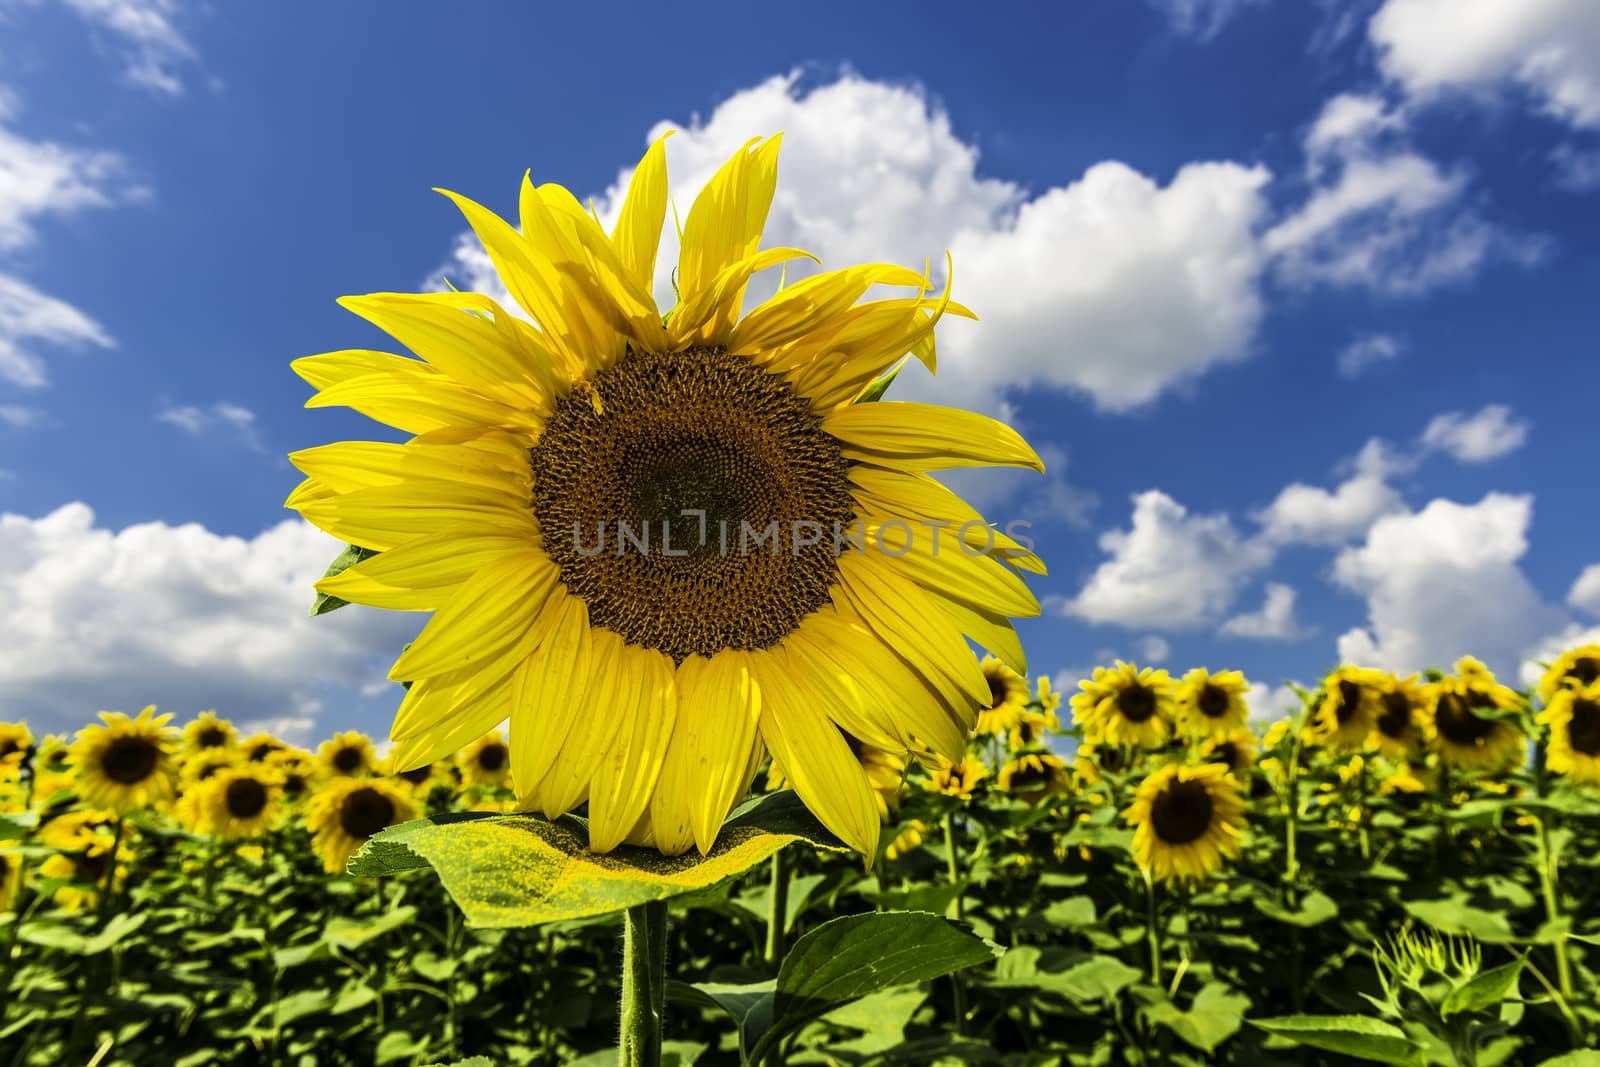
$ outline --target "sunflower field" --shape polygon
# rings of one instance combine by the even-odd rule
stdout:
[[[670,859],[631,845],[600,856],[582,847],[583,818],[517,814],[509,744],[491,732],[450,758],[395,775],[365,735],[343,732],[308,752],[205,712],[178,730],[167,715],[106,713],[72,738],[33,736],[25,723],[0,724],[0,1064],[611,1064],[628,1004],[623,941],[647,938],[671,979],[653,992],[664,1031],[656,1062],[872,1064],[1590,1064],[1600,1015],[1600,646],[1566,652],[1531,692],[1513,691],[1468,657],[1451,674],[1404,678],[1349,665],[1330,673],[1293,718],[1253,726],[1239,673],[1101,667],[1069,698],[987,660],[990,697],[960,763],[851,744],[877,799],[883,831],[869,863],[815,821],[771,766],[708,853]]]

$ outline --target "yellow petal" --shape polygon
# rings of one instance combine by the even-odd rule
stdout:
[[[758,726],[761,705],[760,690],[748,665],[749,653],[729,649],[710,659],[690,655],[675,672],[680,711],[650,810],[655,845],[672,855],[694,846],[703,854],[709,852],[730,809],[747,791],[754,772],[749,753],[761,747]]]
[[[540,630],[530,669],[519,678],[513,700],[510,742],[519,804],[537,806],[533,798],[574,725],[584,716],[586,691],[592,674],[593,651],[587,608],[581,599],[561,593],[558,585],[534,626]]]
[[[590,850],[604,854],[621,844],[646,810],[657,783],[677,717],[677,700],[671,661],[656,650],[625,644],[619,670],[638,678],[638,686],[629,688],[631,701],[612,704],[608,711],[622,720],[611,746],[600,762],[590,786],[589,801]]]
[[[316,389],[320,390],[352,378],[375,374],[417,375],[427,377],[440,377],[440,372],[423,362],[394,354],[371,350],[351,349],[329,352],[300,358],[290,362],[291,369]]]
[[[391,755],[396,771],[412,770],[450,756],[487,733],[507,717],[510,711],[509,698],[512,676],[508,675],[474,690],[471,694],[454,705],[449,716],[441,720],[436,728],[395,742]]]
[[[844,406],[827,414],[822,429],[842,441],[844,456],[898,469],[924,470],[966,466],[1018,466],[1044,472],[1044,463],[1016,431],[1001,422],[970,411],[894,400]]]
[[[414,434],[455,426],[489,426],[536,434],[543,428],[543,418],[533,409],[516,407],[483,396],[431,370],[425,375],[409,371],[402,373],[377,373],[346,379],[319,391],[304,404],[308,409],[343,405],[384,423]]]
[[[411,541],[354,565],[336,575],[321,579],[315,585],[316,591],[361,604],[386,608],[394,606],[390,601],[411,605],[398,610],[436,610],[453,595],[453,591],[480,568],[496,559],[526,549],[527,540],[508,533],[483,534],[455,529]]]
[[[861,265],[811,276],[783,289],[747,315],[736,325],[728,342],[729,350],[736,354],[768,352],[815,331],[848,309],[875,284],[921,286],[924,280],[917,272],[892,264],[879,263]]]
[[[529,798],[550,818],[555,818],[577,806],[586,797],[600,762],[622,726],[622,717],[612,712],[611,708],[627,705],[635,699],[641,679],[621,669],[623,642],[620,636],[605,628],[592,628],[590,632],[592,643],[591,673],[585,685],[583,698],[588,715],[581,725],[570,731],[551,767]]]
[[[484,532],[524,533],[532,541],[536,526],[528,508],[516,506],[516,501],[472,486],[461,487],[442,482],[430,483],[428,495],[420,496],[411,486],[382,486],[329,497],[319,497],[298,502],[296,506],[303,518],[318,528],[343,541],[379,551],[386,551],[413,539],[460,526]]]
[[[897,516],[891,519],[869,514],[861,520],[862,531],[868,544],[883,547],[878,553],[904,576],[936,596],[1008,616],[1029,617],[1039,615],[1040,604],[1017,574],[986,556],[973,552],[948,531],[912,525]]]
[[[650,292],[653,285],[655,264],[664,223],[668,192],[665,146],[669,131],[650,146],[634,172],[611,240],[625,269],[645,292]]]
[[[756,149],[750,148],[758,139],[750,140],[715,173],[698,195],[683,226],[678,279],[682,303],[686,304],[712,285],[727,267],[752,257],[758,247],[776,184],[776,163],[782,135],[778,134]],[[733,308],[736,319],[738,303]]]
[[[503,556],[486,565],[461,586],[454,598],[431,619],[411,646],[400,656],[389,673],[392,680],[412,680],[465,669],[490,658],[527,633],[545,597],[558,578],[558,567],[540,552],[533,550]]]
[[[686,295],[672,316],[668,329],[670,346],[674,349],[726,343],[737,319],[743,293],[750,277],[761,270],[791,259],[816,257],[802,249],[784,247],[765,250],[729,265],[711,283],[691,296]]]

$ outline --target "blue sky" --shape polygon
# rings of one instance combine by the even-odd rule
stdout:
[[[332,302],[345,293],[416,289],[442,272],[458,284],[492,285],[438,184],[509,212],[524,168],[611,209],[624,175],[661,127],[677,127],[668,157],[680,206],[722,157],[750,137],[786,131],[769,244],[800,244],[826,263],[956,257],[956,294],[983,318],[943,329],[939,378],[905,374],[896,391],[1009,416],[1047,456],[1050,475],[961,478],[992,518],[1028,517],[1052,574],[1037,584],[1046,614],[1022,626],[1033,669],[1063,681],[1114,655],[1168,667],[1237,667],[1259,682],[1258,711],[1278,706],[1283,679],[1309,679],[1344,657],[1408,672],[1473,652],[1504,672],[1594,630],[1600,607],[1599,545],[1594,538],[1592,379],[1600,267],[1600,15],[1589,0],[1379,0],[1349,4],[1240,0],[1086,0],[1065,6],[937,4],[906,14],[830,4],[795,12],[747,5],[636,6],[599,19],[574,7],[346,5],[220,9],[170,0],[0,0],[0,696],[0,714],[64,729],[105,708],[219,709],[308,739],[351,725],[383,733],[400,691],[380,679],[417,620],[353,608],[313,621],[302,610],[331,546],[280,508],[296,479],[285,452],[385,431],[348,412],[307,411],[291,358],[385,340]]]

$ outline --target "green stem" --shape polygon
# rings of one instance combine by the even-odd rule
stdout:
[[[1371,852],[1369,832],[1366,817],[1366,810],[1368,779],[1368,763],[1366,754],[1363,754],[1361,767],[1358,772],[1356,814],[1360,854],[1363,861],[1369,860]]]
[[[1152,985],[1158,987],[1162,985],[1161,939],[1158,921],[1158,892],[1156,883],[1149,869],[1143,869],[1143,874],[1147,892],[1146,929],[1149,961],[1149,976]]]
[[[1548,821],[1545,815],[1536,816],[1537,828],[1537,865],[1547,922],[1554,927],[1562,918],[1559,896],[1559,865],[1550,845]],[[1582,1025],[1569,1009],[1575,996],[1565,934],[1557,937],[1552,946],[1556,964],[1556,977],[1564,1010],[1562,1014],[1575,1048],[1582,1048],[1585,1036]],[[1535,792],[1540,799],[1545,795],[1547,783],[1545,739],[1541,737],[1536,746],[1534,764]]]
[[[960,885],[962,876],[957,846],[953,812],[946,812],[942,820],[947,861],[947,877],[955,892],[947,913],[957,921],[964,921],[963,891]],[[958,971],[950,975],[952,994],[952,1008],[956,1034],[961,1037],[966,1035],[969,1009],[964,979]]]
[[[781,848],[772,855],[770,863],[771,877],[764,957],[766,965],[775,971],[780,965],[784,954],[788,891],[790,878],[790,870],[785,851]]]
[[[661,1067],[661,1026],[665,995],[665,946],[667,930],[667,905],[663,900],[628,908],[624,915],[624,950],[619,1061],[621,1067]]]

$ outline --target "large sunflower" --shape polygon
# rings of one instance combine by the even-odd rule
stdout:
[[[1542,704],[1549,705],[1557,692],[1564,688],[1575,687],[1585,687],[1600,679],[1600,644],[1588,644],[1567,650],[1554,661],[1542,676],[1538,684],[1537,693]]]
[[[306,825],[312,836],[314,848],[323,861],[325,872],[332,874],[343,873],[348,861],[372,835],[389,826],[410,820],[416,813],[411,801],[392,785],[379,779],[362,780],[340,776],[329,781],[312,798],[307,809]]]
[[[1428,686],[1429,698],[1423,706],[1421,722],[1425,738],[1444,764],[1462,769],[1489,771],[1502,769],[1521,755],[1525,738],[1515,717],[1492,717],[1493,713],[1516,710],[1521,700],[1514,691],[1499,683],[1481,663],[1472,657],[1465,657],[1456,663],[1457,675]]]
[[[104,725],[91,725],[79,731],[69,757],[76,774],[77,790],[85,803],[124,813],[170,799],[174,794],[174,742],[179,731],[166,725],[172,714],[156,715],[153,704],[134,717],[118,712],[99,712]]]
[[[1124,817],[1135,828],[1133,850],[1138,863],[1150,869],[1156,880],[1201,880],[1221,865],[1225,857],[1238,856],[1245,819],[1245,806],[1236,781],[1219,762],[1196,766],[1169,765],[1151,774],[1142,783]]]
[[[416,436],[402,444],[344,441],[291,456],[308,478],[286,501],[319,529],[378,554],[318,583],[318,590],[370,606],[435,613],[390,674],[411,684],[391,728],[399,770],[444,757],[508,717],[518,804],[554,817],[587,801],[591,850],[604,853],[624,842],[706,851],[769,749],[787,771],[800,798],[840,837],[870,856],[880,829],[874,793],[843,732],[886,750],[931,749],[957,760],[989,689],[965,638],[1025,669],[1011,618],[1039,611],[1017,569],[1043,571],[1039,560],[926,473],[959,466],[1043,466],[1011,428],[977,414],[913,403],[855,402],[908,352],[934,366],[933,324],[960,306],[928,295],[928,277],[879,263],[806,277],[740,319],[746,283],[754,272],[805,254],[793,249],[757,250],[776,179],[777,137],[734,154],[696,199],[683,225],[675,307],[663,317],[650,294],[667,199],[664,138],[643,156],[610,235],[566,188],[523,181],[519,230],[472,201],[451,193],[530,323],[478,293],[376,294],[343,300],[422,359],[354,349],[298,359],[294,369],[319,391],[309,406],[345,405]],[[913,287],[917,296],[855,303],[877,284]]]
[[[1070,697],[1074,721],[1083,727],[1087,740],[1113,745],[1160,746],[1171,735],[1176,706],[1172,683],[1167,671],[1147,667],[1142,669],[1119,660],[1113,668],[1095,667],[1092,678],[1078,682],[1081,692]]]
[[[1005,736],[1019,724],[1026,711],[1031,694],[1027,679],[992,655],[984,659],[980,665],[989,690],[988,698],[979,712],[974,732],[978,737]]]
[[[1235,730],[1245,727],[1249,716],[1246,700],[1249,684],[1240,671],[1224,671],[1213,674],[1204,668],[1196,668],[1186,673],[1176,689],[1177,712],[1180,719],[1199,736],[1209,738],[1223,738]]]
[[[1309,720],[1308,729],[1314,741],[1341,749],[1359,749],[1366,746],[1378,714],[1378,696],[1388,679],[1383,672],[1375,669],[1346,665],[1335,669],[1323,682],[1322,696]]]
[[[1538,722],[1549,727],[1550,735],[1546,763],[1552,771],[1565,775],[1574,782],[1600,785],[1600,679],[1581,687],[1563,687],[1554,693],[1548,705],[1538,716]]]

